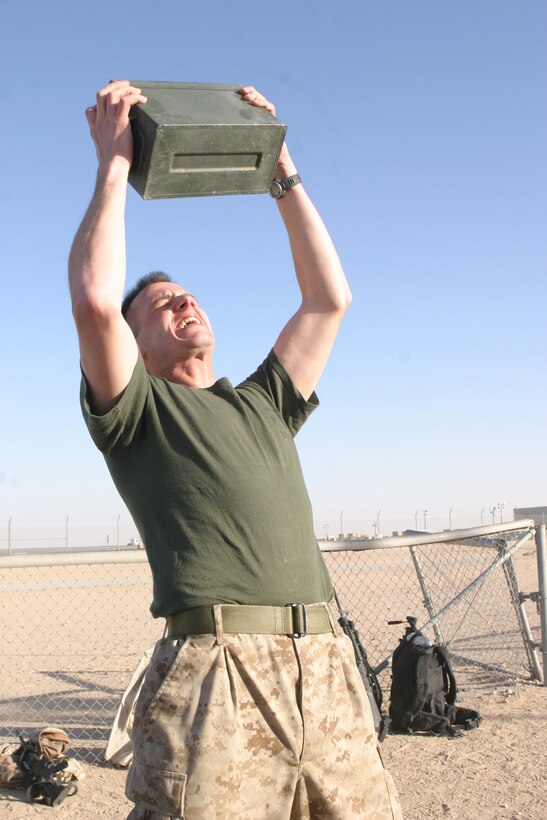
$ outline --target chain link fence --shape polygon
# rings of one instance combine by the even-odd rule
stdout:
[[[0,638],[0,740],[13,743],[20,731],[52,724],[64,728],[73,742],[76,757],[90,761],[101,759],[119,700],[143,652],[162,636],[163,623],[151,617],[148,610],[151,597],[151,575],[144,553],[120,552],[39,556],[57,562],[77,559],[102,563],[19,566],[0,570],[0,589],[2,601],[3,623]],[[18,563],[16,555],[11,563]]]
[[[151,576],[143,551],[0,556],[0,586],[3,622],[0,637],[0,742],[14,742],[20,732],[53,724],[66,729],[73,743],[75,756],[91,762],[101,760],[119,700],[142,655],[163,633],[163,621],[150,617]],[[541,674],[521,601],[511,555],[534,534],[532,524],[517,529],[492,532],[493,527],[479,529],[485,534],[464,536],[467,531],[430,536],[355,543],[325,542],[322,547],[342,604],[357,624],[373,665],[384,670],[380,677],[385,692],[389,692],[388,660],[403,627],[387,625],[387,621],[414,615],[429,634],[447,644],[455,661],[459,682],[470,688],[478,686],[513,686],[518,678]]]
[[[536,650],[537,644],[529,624],[513,560],[516,551],[528,542],[533,542],[535,530],[532,522],[520,522],[520,527],[508,529],[485,527],[475,530],[379,540],[357,544],[333,542],[324,546],[324,554],[343,606],[355,622],[372,665],[378,673],[384,693],[389,694],[390,682],[389,664],[391,655],[406,625],[406,616],[416,616],[418,626],[428,636],[449,648],[460,691],[512,688],[522,678],[543,678]],[[402,621],[404,625],[389,625],[390,621]]]

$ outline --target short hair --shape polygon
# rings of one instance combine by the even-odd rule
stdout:
[[[140,277],[134,286],[128,291],[123,300],[121,309],[122,315],[126,318],[130,306],[141,291],[150,285],[159,282],[171,282],[173,281],[169,275],[161,271],[154,271]]]

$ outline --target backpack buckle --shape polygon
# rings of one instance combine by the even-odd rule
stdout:
[[[293,632],[289,632],[288,635],[293,638],[301,638],[307,636],[307,613],[305,604],[298,602],[293,602],[285,605],[291,609]]]

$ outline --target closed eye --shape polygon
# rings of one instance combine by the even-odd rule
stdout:
[[[167,293],[165,294],[161,294],[154,298],[151,303],[151,310],[154,310],[162,308],[168,305],[176,299],[178,295],[171,293]]]
[[[159,293],[150,303],[150,310],[153,311],[169,307],[183,296],[197,304],[197,299],[191,294],[187,292],[183,294],[170,292]]]

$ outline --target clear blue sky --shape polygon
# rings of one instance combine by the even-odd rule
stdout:
[[[371,532],[379,510],[382,533],[423,522],[424,508],[430,528],[456,527],[490,522],[489,507],[503,501],[508,519],[514,506],[547,504],[545,483],[546,149],[547,6],[539,0],[356,0],[352,2],[194,3],[171,0],[79,3],[31,1],[8,5],[2,25],[2,241],[0,489],[0,540],[11,516],[13,535],[63,533],[66,519],[100,544],[114,536],[119,515],[123,540],[136,533],[81,420],[78,400],[79,364],[66,284],[67,254],[94,185],[95,157],[83,111],[110,78],[253,84],[276,103],[279,117],[288,124],[288,143],[307,187],[333,235],[355,297],[319,389],[321,406],[297,439],[312,500],[317,535],[345,530]],[[217,341],[215,374],[241,380],[263,359],[298,300],[288,246],[274,202],[266,195],[145,202],[131,189],[127,209],[128,283],[150,269],[164,268],[199,297],[212,320]]]

